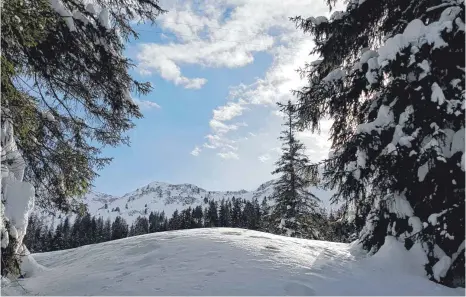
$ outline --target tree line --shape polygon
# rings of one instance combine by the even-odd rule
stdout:
[[[84,245],[100,243],[123,238],[164,231],[200,228],[221,227],[233,227],[275,233],[271,225],[271,207],[268,203],[269,198],[264,197],[260,204],[258,199],[249,200],[234,198],[217,201],[204,199],[205,204],[174,211],[171,217],[167,216],[164,211],[151,211],[148,216],[138,216],[131,226],[122,216],[117,216],[113,221],[109,218],[96,217],[88,213],[76,216],[74,220],[66,217],[56,226],[51,226],[35,213],[29,217],[28,228],[24,241],[29,250],[34,253],[54,251],[79,247]],[[343,208],[328,213],[322,208],[319,213],[319,231],[323,240],[345,242],[349,242],[354,231],[351,224],[345,220]]]

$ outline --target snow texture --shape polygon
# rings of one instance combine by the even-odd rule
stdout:
[[[337,69],[333,70],[324,78],[323,79],[324,82],[331,82],[343,79],[346,75],[344,71],[341,69]]]
[[[445,255],[432,267],[434,279],[435,278],[438,282],[443,276],[444,278],[449,269],[452,263],[451,258]]]
[[[307,21],[312,23],[312,24],[317,26],[323,23],[328,23],[328,21],[327,17],[323,16],[320,16],[316,17],[309,17],[307,20]]]
[[[34,188],[31,184],[15,180],[7,183],[4,188],[4,197],[2,197],[6,200],[5,207],[5,214],[9,219],[12,224],[16,227],[17,232],[19,236],[25,236],[28,221],[28,217],[34,206],[34,197],[35,193]]]
[[[312,61],[310,64],[310,66],[316,66],[322,63],[324,61],[321,59],[317,59],[319,60]]]
[[[385,198],[389,212],[392,213],[396,214],[398,218],[401,218],[412,217],[414,212],[411,206],[405,196],[403,192],[398,194],[390,194],[385,197]]]
[[[346,14],[344,11],[335,11],[331,14],[330,19],[332,21],[334,21],[342,19]]]
[[[109,15],[109,11],[107,8],[103,8],[100,13],[99,16],[99,22],[102,26],[108,30],[111,28],[110,24]]]
[[[412,228],[412,232],[410,233],[415,234],[419,232],[422,231],[423,227],[423,225],[421,221],[418,217],[414,216],[412,216],[408,219],[408,223]]]
[[[442,105],[445,101],[445,97],[442,90],[438,84],[434,82],[432,85],[432,91],[431,100],[432,102],[436,102],[439,104],[437,105]]]
[[[249,230],[229,228],[206,228],[156,233],[67,250],[32,255],[38,263],[47,267],[48,271],[40,271],[19,281],[29,294],[62,296],[79,295],[140,295],[195,295],[199,296],[228,295],[273,295],[277,296],[332,295],[464,295],[464,290],[445,287],[428,280],[423,267],[425,256],[421,250],[415,246],[409,251],[393,238],[388,237],[379,252],[371,257],[365,257],[358,244],[348,244],[290,238]]]
[[[433,226],[436,226],[438,223],[438,219],[439,217],[444,215],[448,210],[447,208],[447,210],[443,210],[443,211],[439,213],[435,213],[431,214],[428,218],[428,222]]]
[[[377,131],[379,133],[381,132],[381,128],[386,126],[392,124],[394,120],[393,112],[391,111],[389,106],[383,105],[381,105],[378,111],[377,118],[372,122],[361,124],[357,126],[356,134],[365,133],[370,134],[373,130]]]
[[[417,174],[419,182],[423,182],[425,178],[429,171],[429,162],[426,162],[418,168],[418,172]]]
[[[55,10],[64,20],[70,31],[76,31],[76,29],[73,18],[71,13],[65,6],[61,0],[49,0],[49,1],[51,8]]]
[[[460,7],[449,7],[443,11],[439,20],[428,25],[424,25],[423,21],[419,19],[412,20],[407,26],[402,34],[398,34],[386,40],[385,44],[380,47],[378,51],[379,55],[378,60],[379,65],[383,66],[387,65],[389,61],[395,60],[397,55],[404,49],[410,46],[415,46],[419,48],[426,43],[433,45],[433,49],[447,46],[447,43],[442,39],[441,34],[444,30],[451,30],[452,26],[452,20],[454,20],[461,9]]]
[[[25,163],[17,147],[14,137],[13,126],[10,120],[3,120],[2,123],[0,142],[2,170],[1,189],[1,215],[0,219],[1,223],[2,242],[1,243],[2,247],[8,246],[9,242],[8,237],[10,232],[17,243],[14,252],[20,254],[23,248],[22,241],[26,233],[29,216],[34,206],[35,188],[30,184],[23,181],[25,167]],[[10,224],[10,229],[6,230],[2,220],[7,220]],[[5,108],[2,112],[8,112]]]

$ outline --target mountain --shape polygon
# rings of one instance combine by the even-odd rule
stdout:
[[[219,201],[229,199],[236,198],[248,200],[258,199],[260,203],[264,197],[269,197],[273,192],[273,187],[274,179],[259,186],[256,190],[252,191],[241,190],[235,191],[209,191],[192,184],[172,184],[161,182],[153,182],[143,187],[139,188],[120,197],[98,192],[90,192],[84,198],[84,202],[88,205],[88,210],[91,215],[100,216],[105,219],[109,218],[113,220],[118,216],[123,217],[130,225],[135,221],[138,216],[148,216],[151,211],[164,211],[169,218],[175,210],[181,210],[200,205],[204,205],[204,199]],[[319,189],[311,189],[322,201],[322,206],[328,208],[330,207],[329,199],[331,192]],[[55,219],[56,224],[65,216],[58,214]]]
[[[385,243],[375,255],[366,257],[357,245],[292,238],[249,230],[229,228],[204,228],[154,233],[60,251],[28,255],[21,264],[24,278],[10,283],[2,278],[2,295],[74,296],[78,295],[97,296],[153,296],[157,295],[170,296],[297,296],[324,295],[343,296],[387,295],[396,296],[417,295],[421,296],[434,295],[451,295],[464,296],[464,288],[453,289],[431,282],[425,275],[422,249],[414,248],[407,252],[403,244],[388,236]]]

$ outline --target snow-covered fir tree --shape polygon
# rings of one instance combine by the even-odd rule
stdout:
[[[464,243],[465,135],[465,47],[464,2],[460,0],[405,0],[383,1],[375,0],[357,1],[351,0],[344,11],[334,11],[329,20],[325,17],[295,18],[297,25],[313,36],[315,47],[312,53],[321,56],[302,70],[308,81],[307,86],[297,91],[300,128],[318,129],[320,120],[326,118],[333,120],[331,131],[332,153],[324,163],[325,186],[337,189],[333,201],[345,199],[355,208],[360,241],[364,247],[374,254],[384,243],[386,236],[393,236],[404,242],[407,249],[416,249],[424,251],[426,274],[433,280],[452,286],[464,285]],[[331,6],[335,1],[327,1]]]
[[[22,228],[14,245],[2,241],[2,261],[10,263],[12,254],[5,251],[13,251],[18,255],[18,249],[22,249],[22,241],[27,223],[27,207],[35,204],[50,210],[72,211],[84,213],[84,207],[77,198],[89,190],[97,170],[109,163],[112,159],[101,155],[101,148],[108,145],[113,146],[129,143],[125,132],[134,126],[132,119],[142,117],[137,104],[131,98],[130,92],[146,94],[151,90],[150,84],[135,80],[129,73],[131,62],[123,56],[126,41],[138,35],[131,27],[132,21],[153,22],[162,11],[157,0],[142,0],[92,1],[70,0],[29,1],[5,0],[1,2],[2,13],[1,32],[1,77],[2,189],[2,206],[6,211],[1,218],[2,227],[8,224],[9,209],[24,210],[25,224],[18,218],[9,218]],[[8,189],[20,185],[24,177],[23,189],[30,185],[28,196],[32,192],[36,199],[24,200],[26,196],[16,194],[8,199]],[[2,269],[2,274],[11,273],[18,274],[17,269]],[[9,185],[6,181],[13,170]]]
[[[296,138],[297,118],[295,110],[290,101],[287,105],[279,104],[281,112],[285,113],[286,117],[283,125],[285,128],[281,133],[279,138],[282,143],[282,154],[280,158],[276,163],[277,168],[272,174],[281,174],[274,184],[274,191],[271,197],[275,202],[271,216],[271,231],[278,234],[294,237],[307,238],[318,238],[318,232],[315,217],[318,204],[318,198],[308,190],[312,184],[312,180],[308,178],[309,159],[305,154],[305,146]]]

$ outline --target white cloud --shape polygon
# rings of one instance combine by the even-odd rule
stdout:
[[[156,108],[162,108],[156,103],[151,101],[145,100],[141,100],[136,98],[132,98],[132,99],[142,110],[146,110]]]
[[[311,38],[295,27],[289,18],[296,15],[309,16],[328,15],[328,8],[322,0],[298,0],[294,1],[272,0],[207,0],[197,2],[196,6],[183,1],[174,2],[165,1],[170,6],[165,6],[169,11],[161,22],[162,29],[173,38],[170,43],[162,44],[147,43],[138,48],[137,62],[140,68],[159,73],[161,77],[181,86],[188,87],[188,82],[204,79],[200,77],[188,78],[182,69],[186,65],[232,68],[241,67],[254,62],[254,54],[260,52],[272,55],[272,63],[265,73],[251,84],[241,84],[232,86],[223,106],[216,107],[209,122],[210,131],[199,145],[204,149],[202,156],[202,166],[203,174],[198,177],[197,183],[206,187],[228,190],[242,188],[252,189],[272,177],[273,161],[281,154],[280,143],[277,139],[281,130],[282,116],[277,111],[276,102],[284,102],[295,99],[290,91],[302,87],[306,82],[300,78],[296,70],[304,65],[305,61],[313,61],[316,57],[308,56],[313,46]],[[327,155],[329,148],[327,127],[322,127],[322,135],[312,134],[308,132],[297,135],[307,147],[311,160],[317,160]],[[207,81],[197,82],[196,87],[202,87]],[[234,162],[224,162],[220,159],[236,160]],[[228,7],[228,19],[224,19]]]
[[[235,160],[239,159],[239,158],[238,154],[235,153],[230,151],[230,152],[223,153],[221,152],[216,154],[220,157],[224,159],[237,159]]]
[[[164,37],[169,33],[176,35],[176,41],[165,44],[147,43],[141,44],[136,58],[139,68],[145,72],[155,70],[165,79],[187,88],[201,88],[207,81],[202,78],[189,78],[183,75],[179,66],[189,64],[200,65],[210,67],[221,67],[232,68],[241,67],[254,62],[254,52],[270,51],[276,42],[295,42],[275,33],[279,32],[286,35],[297,31],[292,22],[287,18],[301,13],[305,9],[309,9],[310,5],[307,0],[300,0],[288,5],[284,5],[282,0],[256,1],[219,0],[221,1],[199,1],[196,8],[190,1],[166,2],[164,7],[170,12],[160,17],[160,24]],[[224,20],[224,13],[227,8],[232,9],[229,19]]]
[[[209,123],[209,124],[211,128],[215,133],[220,134],[220,135],[228,132],[229,131],[238,129],[238,126],[233,124],[231,125],[224,124],[224,123],[218,120],[214,119],[212,119]]]
[[[213,110],[213,119],[220,121],[227,121],[241,115],[245,107],[238,103],[229,102],[227,105],[216,108],[218,109]]]
[[[197,145],[191,152],[190,154],[194,156],[198,156],[202,150]]]
[[[268,161],[268,159],[269,161],[271,157],[270,156],[268,153],[265,154],[258,157],[259,161],[263,162],[263,163]]]
[[[182,75],[179,67],[172,60],[168,59],[162,54],[160,54],[159,50],[156,48],[146,44],[140,44],[140,52],[137,57],[140,62],[138,69],[141,74],[147,73],[151,73],[151,69],[158,71],[162,78],[173,82],[177,85],[180,85],[188,89],[199,89],[208,81],[203,78],[188,78]]]

